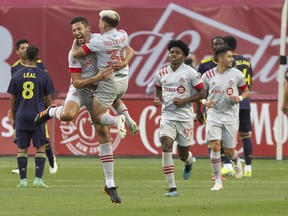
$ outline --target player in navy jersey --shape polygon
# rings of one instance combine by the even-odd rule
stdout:
[[[200,61],[200,63],[197,70],[201,75],[201,76],[207,71],[213,68],[217,67],[217,63],[215,60],[213,55],[211,56],[206,58]],[[221,171],[223,176],[224,174],[233,175],[234,173],[233,167],[231,162],[229,158],[225,155],[224,150],[225,149],[221,148],[221,158],[224,165]],[[225,45],[225,39],[221,36],[216,36],[211,39],[211,49],[214,55],[216,49]],[[204,122],[203,115],[201,114],[200,103],[196,103],[196,106],[197,120],[202,123]],[[210,145],[208,143],[209,154],[211,150],[211,149]],[[214,177],[212,177],[212,180],[214,180]],[[224,179],[224,177],[221,178]]]
[[[205,58],[202,60],[201,60],[197,70],[201,75],[205,73],[207,71],[217,66],[217,64],[215,60],[214,59],[213,54],[212,56]],[[216,49],[220,47],[225,45],[225,39],[223,37],[219,36],[216,36],[212,38],[211,43],[211,49],[213,52],[214,55]]]
[[[26,66],[15,73],[11,79],[7,92],[11,94],[10,101],[10,108],[12,124],[15,130],[14,141],[18,148],[17,159],[18,166],[20,173],[20,182],[18,187],[23,188],[28,187],[27,174],[27,169],[28,159],[27,154],[31,139],[33,141],[33,145],[36,149],[35,162],[35,178],[33,183],[33,187],[40,188],[47,188],[48,186],[44,184],[42,178],[45,166],[46,157],[45,152],[45,147],[49,141],[47,131],[45,125],[39,126],[38,127],[34,125],[34,117],[40,112],[45,109],[45,103],[50,106],[52,98],[52,94],[54,90],[53,84],[48,73],[36,66],[36,62],[39,51],[37,47],[33,46],[29,46],[27,49],[27,59]]]
[[[250,98],[248,98],[240,102],[239,120],[240,120],[239,130],[239,134],[243,144],[243,148],[245,157],[245,163],[244,172],[243,176],[247,177],[251,177],[252,175],[252,157],[253,147],[250,133],[252,129],[250,113]],[[237,41],[233,36],[227,36],[225,37],[226,45],[228,46],[232,49],[233,57],[234,58],[233,67],[238,69],[239,70],[243,73],[245,77],[246,83],[250,91],[251,91],[253,72],[252,67],[250,61],[246,58],[236,53]]]
[[[15,73],[16,72],[24,67],[26,67],[25,66],[27,59],[26,52],[27,48],[29,45],[29,41],[26,39],[21,39],[16,42],[16,53],[19,55],[20,59],[13,64],[11,68],[11,75],[12,77]],[[47,70],[46,66],[42,60],[38,59],[37,58],[36,66],[46,71],[48,71]]]
[[[288,115],[288,67],[287,70],[285,74],[285,79],[286,79],[284,87],[284,93],[282,106],[282,110],[284,114]]]
[[[13,64],[11,68],[11,76],[12,76],[19,70],[25,67],[27,60],[26,52],[27,48],[29,45],[29,41],[26,39],[21,39],[16,42],[16,52],[18,55],[20,59]],[[55,155],[54,155],[49,142],[46,147],[46,152],[48,159],[50,168],[49,166],[49,169],[50,173],[56,173],[58,169],[58,165],[57,164]],[[37,58],[36,65],[37,67],[46,71],[47,73],[47,69],[46,66],[42,60],[38,59]],[[17,168],[13,170],[12,169],[12,173],[19,173],[19,169]]]

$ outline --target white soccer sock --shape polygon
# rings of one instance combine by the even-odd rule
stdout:
[[[124,105],[126,104],[120,104],[118,108],[116,110],[118,114],[119,115],[123,114],[126,118],[127,124],[129,125],[134,123],[134,122],[129,113],[128,108]]]
[[[228,170],[233,170],[233,166],[232,163],[228,163],[230,164],[224,164],[224,167]]]
[[[191,165],[193,162],[193,157],[191,152],[189,150],[189,152],[188,155],[189,153],[187,160],[185,161],[184,162],[185,165]]]
[[[215,152],[211,151],[210,156],[210,161],[212,170],[215,178],[215,182],[220,182],[218,183],[222,182],[221,179],[221,166],[222,162],[221,161],[221,155],[219,150],[219,152]]]
[[[252,165],[245,165],[244,170],[244,172],[249,172],[247,171],[252,172]]]
[[[102,167],[103,169],[106,182],[106,185],[108,188],[115,187],[114,178],[114,160],[111,143],[107,143],[103,144],[100,144],[99,147],[99,156],[102,163]]]
[[[100,119],[100,123],[103,125],[113,125],[117,126],[117,117],[113,116],[112,116],[108,113],[106,113],[102,115]]]
[[[162,166],[165,177],[168,184],[169,188],[173,188],[174,186],[176,189],[176,185],[174,175],[174,164],[172,156],[172,152],[162,152]]]
[[[56,106],[58,107],[53,107],[49,109],[49,113],[48,113],[50,117],[55,117],[61,121],[61,114],[64,108],[64,106]]]
[[[236,149],[235,149],[232,157],[230,157],[231,160],[236,164],[238,163],[236,162],[240,159],[238,153]]]

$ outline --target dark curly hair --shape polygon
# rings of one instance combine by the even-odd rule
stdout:
[[[177,47],[181,49],[183,52],[186,58],[189,54],[190,49],[189,49],[188,45],[181,40],[170,40],[167,47],[169,52],[173,47]]]

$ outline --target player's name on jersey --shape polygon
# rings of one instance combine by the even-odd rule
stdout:
[[[23,78],[36,78],[36,74],[34,73],[26,72],[28,73],[23,73]]]

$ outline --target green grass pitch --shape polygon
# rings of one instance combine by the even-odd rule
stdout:
[[[118,192],[122,199],[122,204],[112,204],[109,197],[103,194],[104,180],[101,164],[99,158],[69,157],[57,157],[59,168],[57,174],[50,174],[47,162],[44,175],[45,183],[51,187],[47,189],[39,189],[31,188],[34,176],[34,158],[30,156],[28,166],[28,174],[29,188],[21,189],[16,187],[20,177],[16,174],[11,174],[11,170],[16,167],[16,157],[0,157],[0,215],[7,216],[17,215],[26,216],[30,215],[46,216],[88,216],[92,215],[103,216],[115,215],[120,216],[167,216],[171,215],[176,216],[203,216],[218,216],[229,215],[234,216],[259,215],[288,216],[288,160],[278,161],[271,159],[253,159],[253,177],[237,180],[233,177],[229,177],[223,182],[224,190],[220,191],[209,191],[213,184],[210,179],[211,169],[209,159],[198,159],[194,165],[193,174],[189,180],[183,180],[181,174],[183,166],[178,158],[174,158],[175,166],[175,176],[179,197],[164,197],[167,186],[161,166],[161,158],[115,158],[115,182],[119,186]]]

